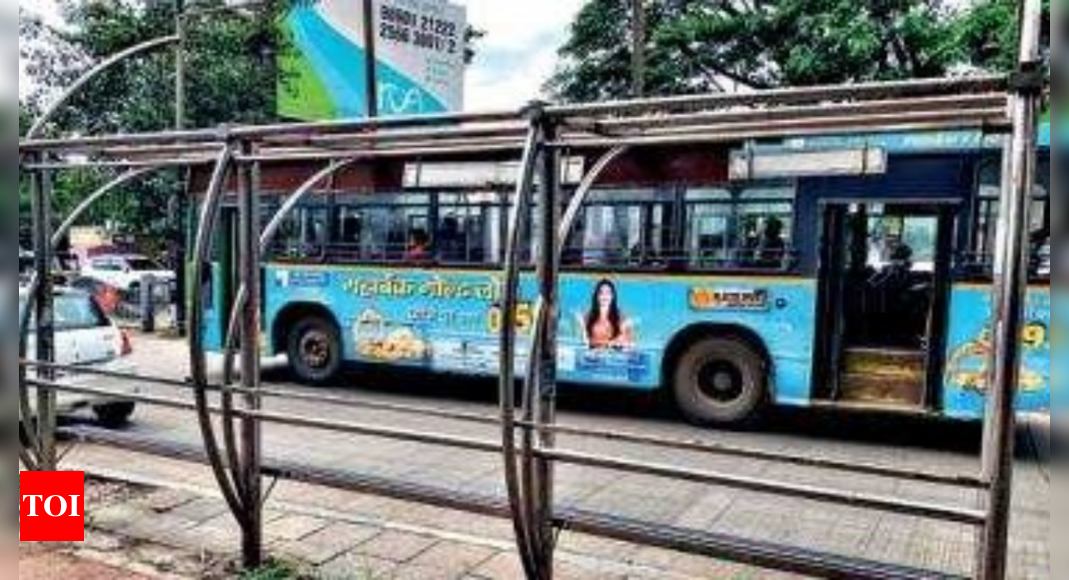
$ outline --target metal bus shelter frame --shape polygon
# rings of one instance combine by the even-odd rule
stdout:
[[[294,480],[511,519],[524,572],[529,580],[551,580],[558,532],[566,530],[798,574],[831,578],[932,578],[938,573],[634,520],[558,505],[554,495],[555,465],[569,465],[641,475],[886,512],[970,526],[980,532],[974,574],[984,580],[1006,578],[1016,416],[1014,405],[1020,358],[1018,342],[1027,274],[1028,193],[1035,178],[1035,130],[1044,85],[1039,48],[1040,0],[1023,2],[1020,70],[1007,77],[986,77],[777,90],[741,95],[707,95],[566,106],[536,103],[522,111],[284,125],[61,139],[29,138],[19,143],[20,168],[31,180],[36,270],[20,325],[20,461],[27,470],[57,470],[57,431],[89,442],[207,463],[241,530],[243,563],[252,569],[263,562],[262,509],[273,488],[263,489],[264,478]],[[556,415],[556,364],[560,263],[564,244],[599,176],[628,150],[649,146],[715,144],[803,136],[963,129],[1007,136],[996,267],[993,361],[980,474],[952,475],[557,424]],[[430,407],[358,401],[261,385],[259,339],[262,331],[260,273],[264,255],[283,222],[306,196],[353,163],[385,158],[451,158],[488,154],[521,155],[501,281],[504,318],[500,339],[499,416],[441,411]],[[94,203],[155,172],[188,167],[211,168],[190,261],[191,280],[205,276],[229,183],[237,183],[239,288],[228,319],[221,380],[209,376],[204,337],[205,294],[196,290],[190,297],[189,380],[178,380],[55,365],[52,256],[56,243]],[[487,497],[274,460],[263,454],[261,430],[265,423],[447,447],[501,456],[507,498]],[[985,499],[980,509],[919,502],[559,449],[557,435],[579,436],[697,453],[783,463],[979,491]],[[202,448],[85,427],[56,429],[56,392],[117,397],[110,389],[60,380],[59,373],[152,383],[193,398],[121,394],[133,402],[195,412],[203,440]],[[365,423],[326,420],[263,409],[268,397],[383,410],[497,426],[500,440],[481,440]],[[324,166],[296,190],[262,229],[257,191],[262,166],[279,161],[321,162]],[[526,216],[538,208],[535,265],[538,297],[526,368],[517,368],[516,306],[519,300],[522,243],[534,232]],[[114,180],[91,194],[55,229],[52,212],[52,179],[57,171],[91,166],[122,171]],[[561,173],[563,153],[575,150],[600,152],[565,209]],[[36,360],[25,360],[31,313],[35,313]]]

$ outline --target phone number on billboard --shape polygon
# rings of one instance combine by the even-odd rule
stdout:
[[[416,47],[454,55],[459,50],[458,27],[456,23],[429,16],[419,15],[411,11],[387,6],[383,6],[380,12],[380,20],[379,35],[381,39],[398,43],[410,44]]]

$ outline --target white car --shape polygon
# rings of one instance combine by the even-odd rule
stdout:
[[[96,280],[121,291],[130,296],[136,296],[145,277],[153,277],[161,290],[171,288],[175,283],[176,278],[174,272],[166,269],[157,263],[143,256],[133,255],[110,255],[90,258],[86,263],[81,273],[85,277]]]
[[[56,291],[54,301],[55,363],[66,366],[84,366],[101,370],[131,373],[133,368],[127,358],[134,353],[129,336],[121,330],[106,316],[93,297],[81,290],[61,289]],[[115,397],[99,397],[57,392],[57,413],[67,415],[83,409],[90,409],[100,424],[110,428],[122,426],[129,421],[135,409],[135,404],[119,395]],[[98,386],[114,391],[116,382],[89,375],[64,376],[61,372],[56,382],[61,383]],[[36,360],[34,322],[31,318],[31,331],[27,345],[27,360]],[[27,293],[19,291],[19,307],[20,319],[27,303]],[[127,383],[118,387],[121,393],[135,394],[138,390]],[[32,367],[27,370],[32,375],[37,371]],[[36,397],[31,396],[31,401],[34,405]]]
[[[21,284],[29,280],[30,277],[35,266],[34,254],[20,247],[19,252],[19,280]]]

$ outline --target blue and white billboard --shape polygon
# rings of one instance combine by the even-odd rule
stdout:
[[[374,45],[378,113],[383,116],[403,116],[457,111],[463,108],[466,41],[466,8],[441,0],[373,0],[371,4]],[[284,117],[308,121],[366,117],[369,113],[366,65],[369,52],[366,45],[364,2],[360,0],[318,0],[297,4],[282,22],[286,45],[280,58],[279,113]]]

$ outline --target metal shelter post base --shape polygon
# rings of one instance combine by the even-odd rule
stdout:
[[[1005,147],[995,263],[995,285],[993,295],[991,362],[987,379],[989,387],[984,429],[982,476],[989,485],[985,523],[980,529],[977,556],[977,577],[981,580],[1004,580],[1007,576],[1010,517],[1013,485],[1016,427],[1016,404],[1022,358],[1021,333],[1023,329],[1027,294],[1030,234],[1029,228],[1032,191],[1036,173],[1036,137],[1043,90],[1042,81],[1032,86],[1011,84],[1010,113],[1013,129],[1009,145]],[[1020,9],[1019,77],[1041,70],[1042,0],[1024,0]]]

